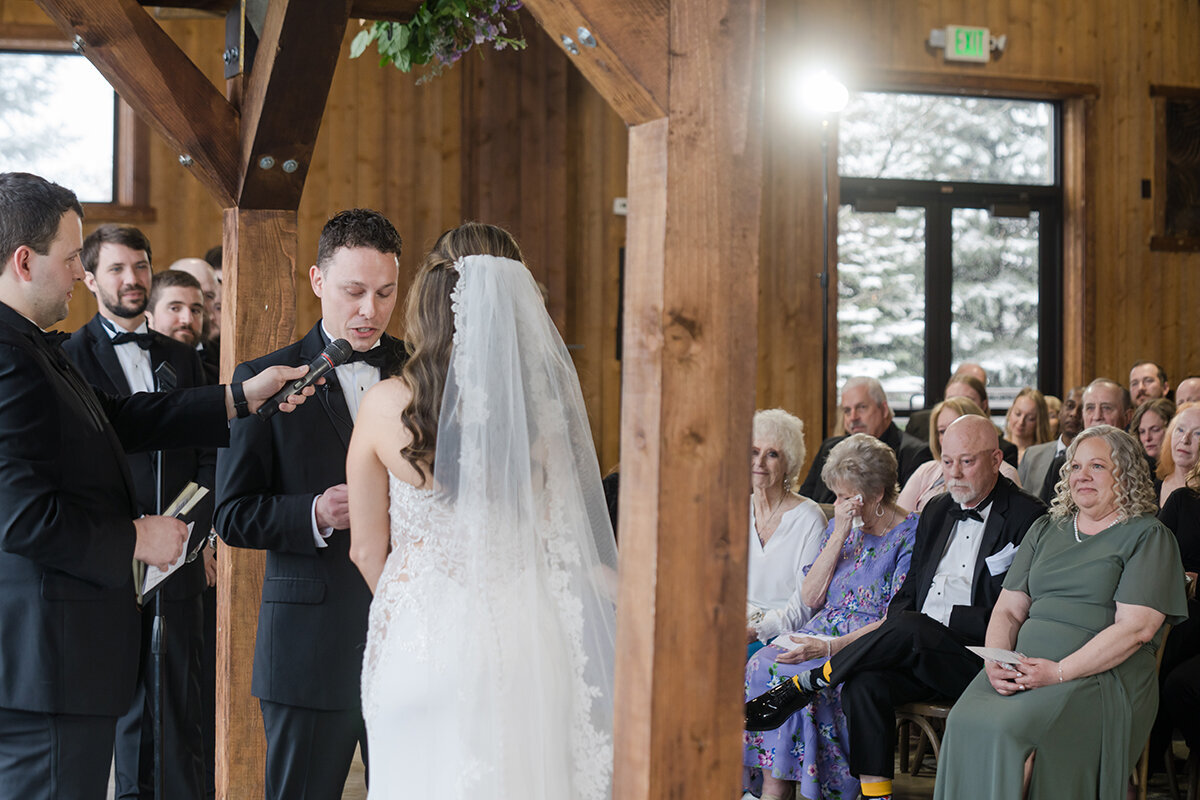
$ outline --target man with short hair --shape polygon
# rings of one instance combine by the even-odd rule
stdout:
[[[254,410],[306,370],[279,369],[243,384],[114,397],[92,389],[61,348],[62,334],[45,330],[66,317],[75,282],[82,279],[82,208],[73,192],[30,173],[0,173],[0,422],[0,677],[0,783],[4,796],[32,800],[105,797],[117,718],[131,707],[141,653],[140,626],[132,568],[134,560],[165,569],[182,554],[188,533],[183,521],[154,515],[139,516],[139,500],[124,451],[222,445],[228,438],[228,417]],[[136,290],[117,290],[114,306],[134,302]]]
[[[356,744],[367,758],[367,744],[360,697],[360,679],[371,593],[349,556],[350,538],[345,465],[348,445],[362,395],[380,380],[398,372],[404,361],[403,343],[384,333],[397,300],[400,238],[391,223],[379,212],[356,209],[335,214],[320,234],[316,264],[308,270],[312,289],[321,302],[322,317],[302,339],[262,358],[239,365],[234,377],[250,376],[270,364],[308,364],[333,340],[345,339],[355,351],[350,361],[329,371],[324,389],[294,417],[238,421],[232,426],[230,447],[218,457],[217,532],[228,545],[267,550],[251,690],[260,701],[267,742],[265,793],[268,800],[341,798]]]
[[[902,486],[919,466],[932,458],[928,445],[900,430],[893,422],[893,415],[879,380],[867,377],[855,377],[848,379],[842,390],[842,413],[846,435],[830,437],[823,442],[801,487],[799,493],[819,503],[832,503],[837,498],[821,479],[821,471],[831,449],[850,434],[865,433],[876,437],[892,448],[896,454],[899,467],[899,482]]]
[[[154,275],[146,311],[147,324],[152,329],[188,346],[195,347],[200,343],[205,319],[204,298],[200,284],[191,274],[178,270],[167,270]]]
[[[1129,390],[1131,394],[1133,408],[1135,409],[1147,400],[1169,396],[1170,386],[1165,370],[1159,365],[1151,361],[1139,361],[1131,368],[1129,378]]]
[[[1065,460],[1066,449],[1083,428],[1082,403],[1085,387],[1079,386],[1071,389],[1064,398],[1059,418],[1060,435],[1053,441],[1032,446],[1027,449],[1018,469],[1019,478],[1025,491],[1035,495],[1048,505],[1053,498],[1055,486],[1059,478],[1059,471]]]
[[[203,258],[182,258],[172,263],[170,269],[185,272],[195,277],[200,284],[203,293],[206,313],[201,342],[198,347],[202,359],[211,375],[219,375],[220,367],[220,346],[222,299],[222,290],[215,271]]]
[[[1133,409],[1130,393],[1125,387],[1110,379],[1102,377],[1094,380],[1087,386],[1082,398],[1082,414],[1084,430],[1103,423],[1126,431],[1132,417]]]
[[[1189,402],[1200,402],[1200,376],[1190,376],[1179,383],[1176,389],[1175,396],[1177,407]]]
[[[158,389],[157,370],[168,368],[175,381],[173,389],[208,385],[198,354],[190,346],[148,329],[145,311],[151,292],[151,255],[149,239],[136,227],[105,224],[85,238],[81,255],[85,272],[84,283],[97,298],[99,312],[62,346],[90,384],[117,398]],[[161,586],[164,619],[168,620],[163,673],[163,746],[164,787],[170,797],[197,800],[203,796],[201,694],[201,653],[204,647],[201,597],[207,585],[204,563],[198,559],[184,565]],[[114,770],[117,800],[154,797],[153,745],[154,713],[152,636],[155,613],[141,614],[141,667],[133,702],[117,724]],[[211,527],[216,458],[215,448],[179,448],[162,452],[164,506],[191,481],[211,491],[188,517],[195,523],[189,551],[202,544]],[[131,452],[126,454],[136,487],[139,512],[156,514],[158,479],[155,453]]]
[[[1033,522],[1045,513],[1045,505],[999,474],[1002,458],[994,425],[979,416],[963,416],[953,421],[942,436],[941,468],[947,491],[928,502],[918,524],[913,555],[905,581],[890,602],[887,613],[880,626],[834,652],[826,664],[785,681],[746,705],[747,730],[772,730],[807,703],[822,688],[841,683],[841,702],[849,733],[847,752],[850,772],[861,780],[864,798],[890,797],[896,741],[895,706],[908,702],[956,699],[980,670],[982,661],[965,646],[982,645],[992,610],[1018,546]]]

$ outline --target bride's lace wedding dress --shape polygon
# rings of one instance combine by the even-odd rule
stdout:
[[[611,795],[611,697],[615,558],[590,437],[574,371],[527,271],[521,263],[472,255],[464,266],[454,295],[456,318],[455,349],[440,418],[433,490],[419,489],[390,475],[390,553],[372,601],[362,680],[363,708],[368,730],[371,799],[603,800]],[[476,330],[477,308],[489,309],[487,325]],[[495,315],[512,316],[497,334]]]

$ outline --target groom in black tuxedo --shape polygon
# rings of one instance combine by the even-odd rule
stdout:
[[[189,388],[208,384],[197,351],[148,328],[145,313],[151,286],[151,249],[147,237],[135,227],[109,224],[100,226],[85,238],[81,258],[85,271],[84,283],[97,299],[99,311],[62,346],[90,384],[117,398],[155,389],[154,371],[169,364],[178,388]],[[171,798],[198,800],[204,795],[201,705],[201,655],[204,647],[202,596],[207,584],[202,559],[185,564],[161,586],[167,631],[163,673],[164,789]],[[141,662],[133,704],[118,722],[115,755],[116,800],[153,797],[153,657],[151,646],[154,614],[141,614]],[[202,543],[211,525],[216,458],[216,448],[180,448],[163,453],[163,506],[170,502],[191,480],[211,491],[188,517],[195,522],[189,552]],[[136,490],[139,513],[155,514],[157,474],[153,452],[127,454]]]
[[[1045,513],[1045,505],[998,473],[1003,458],[994,426],[984,417],[969,415],[954,420],[943,435],[941,464],[947,492],[928,502],[918,524],[913,555],[905,581],[890,602],[884,624],[836,652],[826,664],[798,677],[805,692],[833,684],[842,684],[841,701],[849,731],[848,757],[850,772],[861,780],[864,798],[890,796],[895,750],[895,706],[908,702],[957,698],[984,664],[964,647],[983,644],[989,618],[1018,545],[1033,522]],[[796,697],[791,706],[798,709],[812,694]],[[757,728],[748,709],[747,729]]]
[[[139,393],[121,399],[93,390],[61,349],[63,335],[44,331],[66,317],[75,282],[81,280],[82,208],[71,191],[28,173],[0,173],[0,795],[27,800],[104,797],[111,762],[116,718],[130,709],[141,652],[132,560],[166,567],[181,554],[188,534],[181,520],[138,515],[137,489],[124,453],[154,449],[222,445],[228,437],[227,419],[243,410],[249,413],[304,370],[278,370],[240,386],[210,386],[167,394]]]
[[[252,692],[260,701],[267,741],[266,796],[269,800],[341,798],[356,743],[367,756],[365,730],[360,702],[360,677],[371,593],[349,557],[350,538],[345,468],[347,449],[362,394],[379,380],[398,373],[405,359],[403,343],[384,333],[397,299],[400,237],[387,219],[375,211],[356,209],[339,213],[325,225],[319,241],[317,264],[310,268],[310,284],[321,302],[322,318],[300,341],[237,368],[234,378],[245,378],[272,364],[307,365],[333,340],[346,338],[355,352],[350,361],[330,372],[315,401],[286,417],[240,420],[232,426],[230,447],[218,456],[216,530],[229,545],[268,550],[256,642]]]

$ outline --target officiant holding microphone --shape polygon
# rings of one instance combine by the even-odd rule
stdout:
[[[46,330],[65,318],[76,281],[82,280],[82,208],[72,191],[28,173],[0,173],[0,780],[5,796],[36,800],[105,797],[117,717],[130,710],[141,652],[139,615],[133,578],[133,560],[166,568],[183,552],[188,530],[179,519],[139,515],[137,488],[124,452],[223,445],[228,439],[228,418],[254,412],[286,384],[307,370],[276,368],[241,384],[115,397],[93,389],[61,349],[65,335]],[[294,396],[280,407],[288,412],[303,399]]]

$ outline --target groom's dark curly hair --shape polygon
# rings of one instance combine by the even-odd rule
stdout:
[[[392,223],[380,212],[369,209],[355,208],[339,212],[327,222],[322,230],[318,244],[317,265],[323,272],[336,251],[341,248],[367,248],[399,257],[401,253],[401,238]]]

